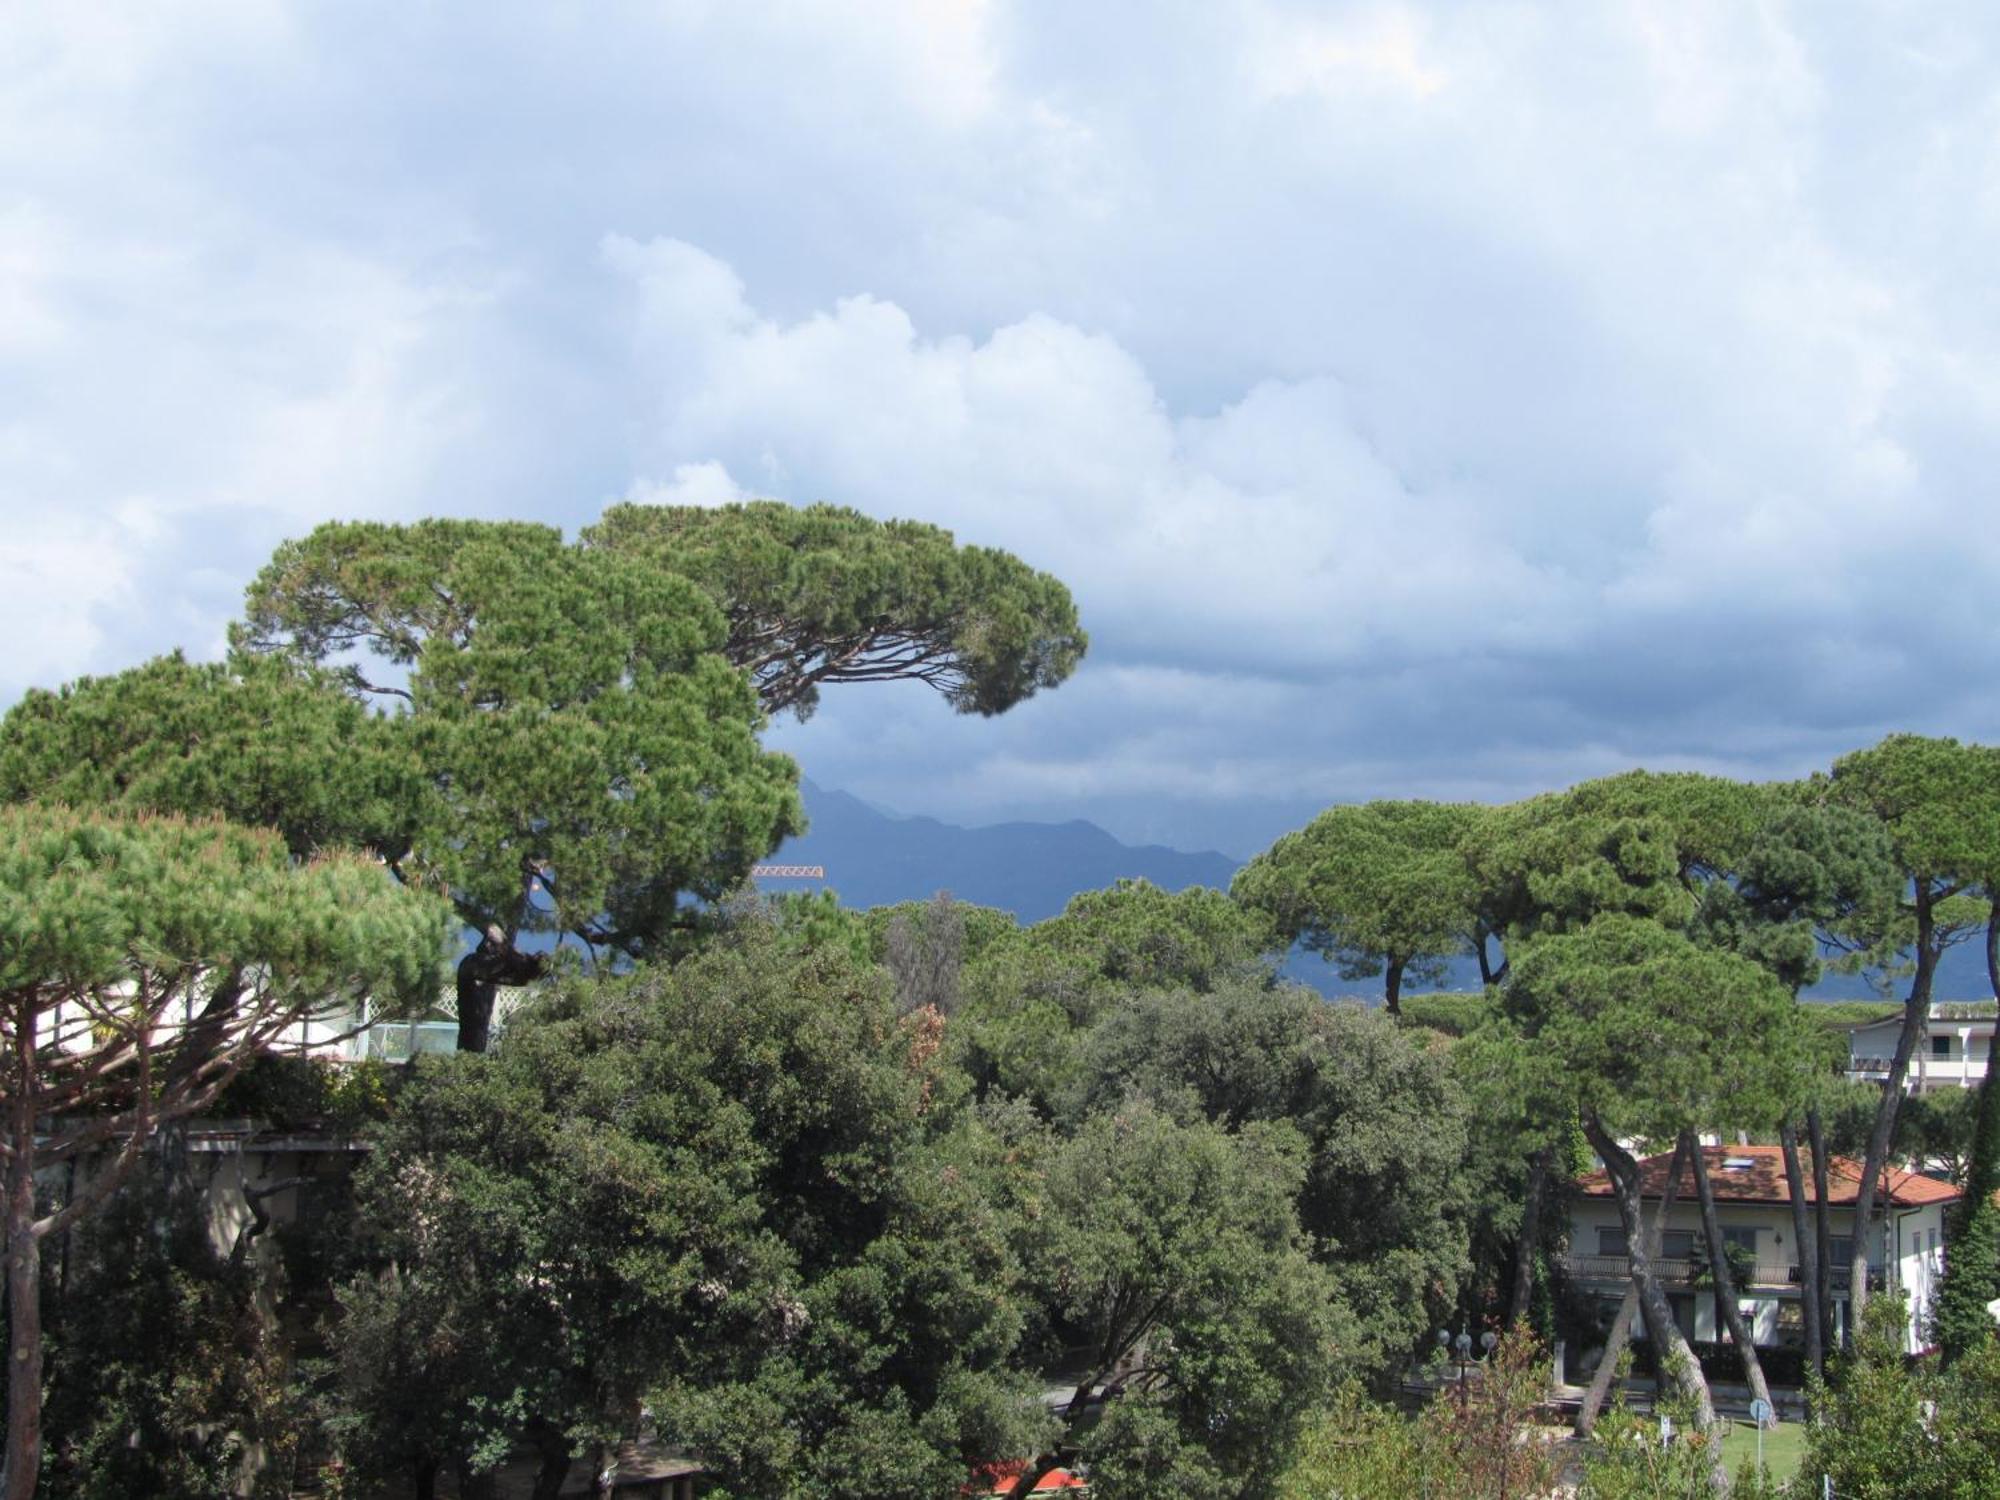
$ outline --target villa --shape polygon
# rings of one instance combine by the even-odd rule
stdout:
[[[1795,1347],[1803,1343],[1802,1277],[1782,1153],[1778,1146],[1719,1145],[1702,1147],[1724,1241],[1738,1270],[1740,1307],[1759,1347]],[[1945,1221],[1960,1194],[1952,1185],[1919,1174],[1888,1168],[1867,1232],[1872,1287],[1900,1289],[1910,1299],[1905,1349],[1913,1354],[1926,1348],[1925,1328],[1941,1271]],[[1708,1260],[1691,1166],[1684,1167],[1655,1262],[1681,1332],[1693,1343],[1727,1343],[1706,1272]],[[1607,1174],[1601,1169],[1577,1179],[1570,1221],[1570,1250],[1563,1263],[1574,1282],[1599,1299],[1607,1326],[1629,1283],[1628,1244]],[[1845,1328],[1861,1163],[1834,1156],[1828,1162],[1834,1337]],[[1649,1219],[1657,1212],[1672,1157],[1661,1153],[1640,1162],[1642,1191]],[[1809,1213],[1814,1200],[1809,1154],[1803,1154]]]

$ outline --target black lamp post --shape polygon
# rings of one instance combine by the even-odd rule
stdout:
[[[1442,1355],[1457,1366],[1458,1399],[1462,1415],[1467,1403],[1466,1377],[1469,1366],[1475,1362],[1472,1353],[1474,1341],[1463,1325],[1455,1337],[1446,1329],[1438,1329],[1436,1337]],[[1490,1355],[1497,1342],[1497,1336],[1490,1330],[1481,1335],[1479,1341],[1482,1359]]]

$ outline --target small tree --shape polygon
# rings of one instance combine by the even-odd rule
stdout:
[[[0,808],[0,1154],[5,1173],[9,1327],[8,1440],[2,1491],[7,1500],[28,1500],[35,1490],[41,1455],[42,1355],[39,1284],[41,1244],[101,1206],[130,1174],[160,1125],[205,1109],[247,1060],[301,1021],[330,1007],[350,1012],[366,997],[425,997],[434,989],[448,918],[438,902],[397,887],[372,861],[340,856],[295,866],[276,834],[169,818],[98,816],[29,804]],[[94,1168],[69,1201],[45,1211],[37,1199],[37,1174],[69,1161]]]
[[[897,912],[887,926],[884,960],[894,982],[897,1008],[902,1014],[927,1007],[947,1016],[957,1008],[966,934],[965,919],[948,892],[940,891],[931,901],[911,910]]]
[[[1816,1496],[1823,1475],[1836,1495],[1864,1500],[1957,1500],[2000,1493],[2000,1340],[1989,1340],[1945,1372],[1930,1361],[1911,1363],[1901,1353],[1907,1308],[1899,1292],[1873,1299],[1864,1313],[1852,1355],[1842,1363],[1831,1390],[1814,1390],[1815,1420],[1810,1429],[1799,1489]]]
[[[1343,1386],[1324,1415],[1306,1425],[1293,1461],[1277,1482],[1277,1500],[1403,1500],[1416,1496],[1464,1496],[1487,1500],[1537,1500],[1548,1493],[1559,1467],[1557,1450],[1534,1433],[1535,1416],[1548,1397],[1550,1372],[1543,1349],[1522,1329],[1503,1334],[1471,1380],[1442,1387],[1415,1421],[1368,1400],[1357,1385]]]

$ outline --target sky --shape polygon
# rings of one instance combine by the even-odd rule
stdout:
[[[1633,766],[1796,776],[1895,729],[2000,739],[2000,500],[2000,13],[1983,4],[1588,3],[1006,3],[1002,0],[483,4],[165,0],[83,6],[22,0],[0,28],[0,530],[0,700],[172,649],[217,656],[243,586],[276,544],[330,518],[511,517],[581,528],[612,501],[830,500],[1012,550],[1072,588],[1093,646],[1073,680],[998,719],[958,718],[919,686],[830,690],[814,719],[770,731],[818,783],[952,822],[1088,817],[1123,837],[1248,855],[1330,803],[1378,797],[1510,798]]]

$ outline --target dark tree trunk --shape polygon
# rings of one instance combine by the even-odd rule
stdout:
[[[1816,1104],[1807,1111],[1808,1140],[1814,1189],[1814,1238],[1819,1277],[1812,1291],[1818,1303],[1823,1339],[1823,1354],[1829,1356],[1834,1352],[1834,1325],[1832,1291],[1832,1261],[1829,1192],[1829,1173],[1822,1120]]]
[[[1496,983],[1496,977],[1491,962],[1488,950],[1489,932],[1483,922],[1476,922],[1471,945],[1477,961],[1483,988]]]
[[[1628,1284],[1591,1383],[1579,1408],[1574,1430],[1581,1436],[1589,1436],[1608,1396],[1615,1369],[1629,1342],[1631,1326],[1638,1309],[1638,1293],[1635,1285]],[[1660,1203],[1651,1230],[1655,1243],[1664,1229],[1676,1198],[1684,1152],[1678,1140]]]
[[[1385,1002],[1387,1011],[1391,1016],[1400,1017],[1400,994],[1405,967],[1405,960],[1401,958],[1392,958],[1387,961],[1385,972]]]
[[[497,1478],[491,1469],[474,1473],[467,1458],[460,1458],[454,1465],[457,1478],[457,1491],[462,1500],[498,1500]]]
[[[512,941],[496,927],[489,927],[480,943],[462,958],[456,970],[456,994],[459,1029],[457,1045],[458,1051],[484,1053],[489,1045],[493,1009],[499,986],[525,984],[542,973],[543,961],[539,955],[524,953],[514,947]]]
[[[1643,1204],[1637,1164],[1594,1114],[1586,1114],[1583,1123],[1594,1148],[1604,1160],[1627,1238],[1631,1275],[1651,1338],[1659,1355],[1662,1377],[1670,1378],[1695,1405],[1698,1423],[1705,1433],[1713,1430],[1717,1422],[1712,1397],[1692,1350],[1673,1317],[1671,1306],[1658,1278],[1644,1232]],[[1729,1479],[1721,1461],[1720,1442],[1715,1443],[1712,1475],[1717,1493],[1727,1493]]]
[[[23,1005],[12,1018],[11,1086],[14,1096],[7,1101],[8,1152],[5,1163],[8,1342],[7,1373],[7,1432],[4,1465],[0,1467],[0,1493],[7,1500],[32,1500],[38,1485],[42,1441],[43,1363],[40,1293],[40,1253],[34,1186],[37,1010]]]
[[[15,1134],[16,1157],[8,1164],[7,1182],[8,1324],[8,1422],[3,1484],[5,1500],[31,1500],[37,1488],[41,1451],[43,1355],[40,1310],[40,1243],[34,1232],[35,1208],[32,1166],[32,1123],[25,1143]]]
[[[1744,1323],[1721,1229],[1703,1153],[1692,1131],[1683,1131],[1683,1140],[1693,1162],[1695,1183],[1714,1284],[1717,1308],[1738,1352],[1753,1398],[1764,1402],[1767,1410],[1775,1410],[1754,1341],[1754,1331]]]
[[[1916,966],[1894,1055],[1867,1144],[1854,1214],[1846,1344],[1852,1350],[1867,1300],[1868,1232],[1893,1137],[1909,1061],[1926,1023],[1938,954],[1934,906],[1936,895],[1926,879],[1915,884]]]
[[[1531,1159],[1523,1221],[1517,1239],[1513,1286],[1508,1315],[1509,1326],[1521,1325],[1528,1317],[1533,1291],[1534,1262],[1540,1245],[1540,1223],[1547,1186],[1553,1163],[1553,1147],[1542,1147]]]
[[[535,1443],[540,1458],[533,1493],[533,1500],[558,1500],[572,1464],[573,1454],[567,1435],[552,1428],[545,1427],[536,1432]]]
[[[1799,1276],[1801,1306],[1806,1360],[1808,1367],[1823,1378],[1825,1371],[1825,1346],[1818,1292],[1820,1281],[1820,1259],[1807,1199],[1795,1124],[1788,1120],[1780,1125],[1780,1140],[1785,1166]]]
[[[412,1467],[412,1477],[415,1500],[435,1500],[437,1480],[441,1465],[436,1456],[427,1456],[414,1461]]]

